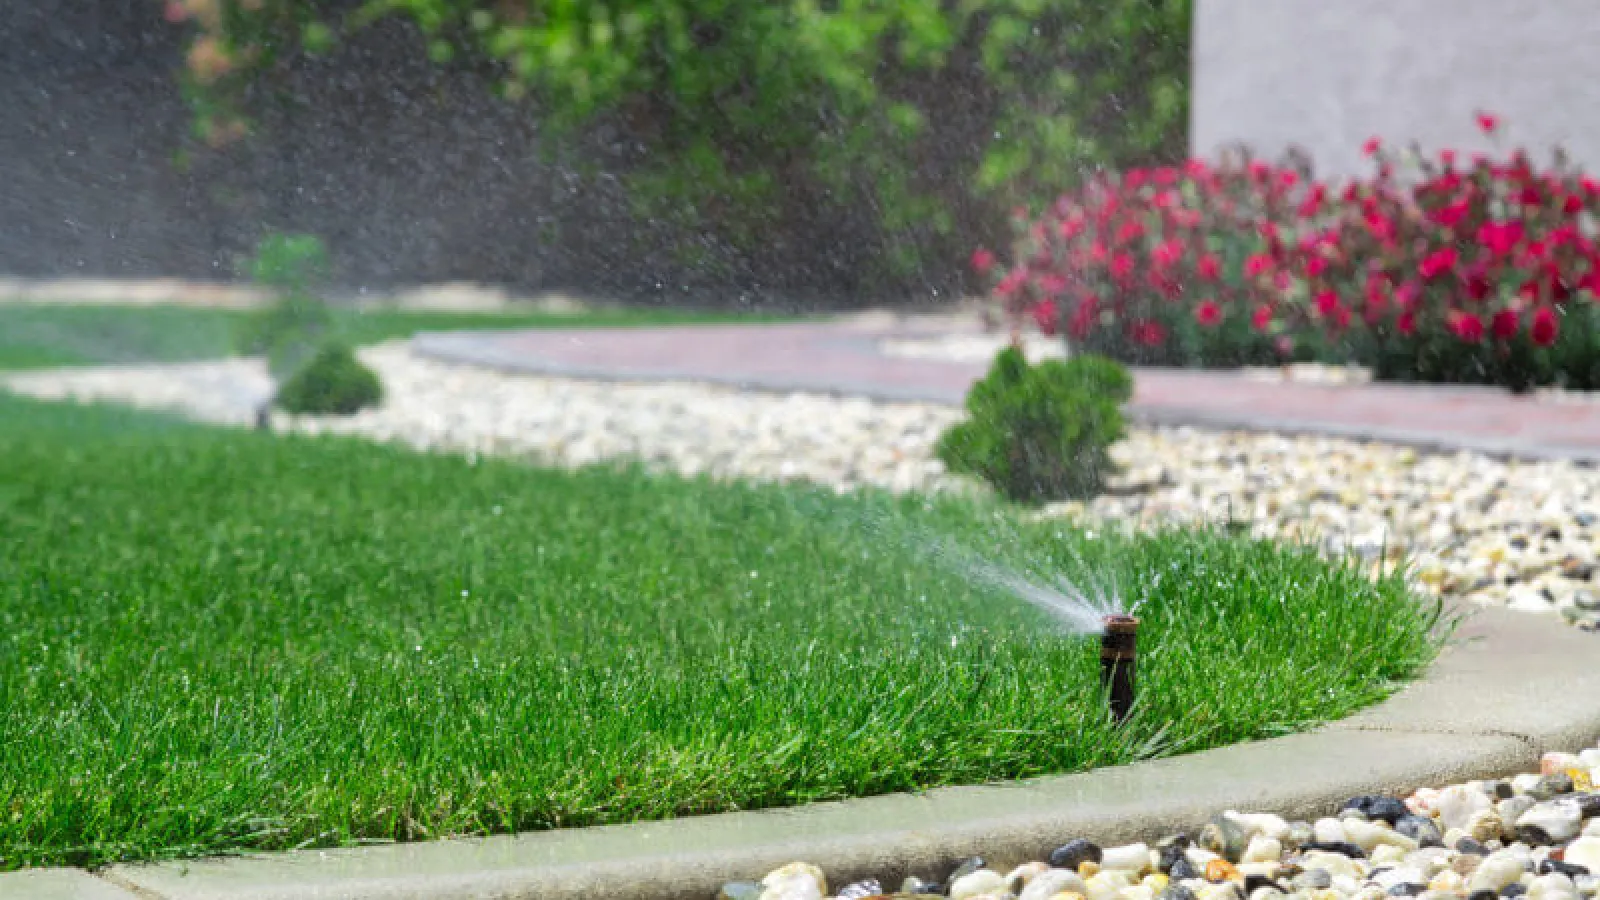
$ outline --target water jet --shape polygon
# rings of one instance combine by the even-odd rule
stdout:
[[[1102,620],[1100,667],[1102,689],[1106,691],[1109,708],[1116,723],[1122,723],[1131,711],[1135,696],[1135,684],[1138,619],[1133,616],[1119,613],[1104,616]]]

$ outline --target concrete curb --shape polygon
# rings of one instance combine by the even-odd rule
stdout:
[[[111,868],[92,880],[120,886],[147,900],[364,900],[389,897],[416,900],[617,898],[621,900],[708,900],[724,881],[754,876],[799,858],[823,865],[833,883],[868,874],[893,879],[908,873],[939,873],[955,859],[978,852],[998,866],[1040,857],[1073,835],[1114,843],[1191,829],[1226,807],[1304,817],[1329,812],[1347,796],[1371,792],[1403,793],[1420,786],[1529,771],[1548,749],[1576,749],[1600,739],[1600,672],[1596,638],[1540,617],[1495,609],[1475,612],[1427,675],[1379,706],[1318,731],[1116,768],[1001,785],[960,788],[673,821],[477,839]],[[119,895],[56,893],[49,897],[99,900]],[[6,876],[0,878],[0,898],[14,896]]]

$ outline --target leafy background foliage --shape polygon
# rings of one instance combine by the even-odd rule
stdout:
[[[1004,210],[1074,185],[1090,170],[1159,162],[1184,153],[1190,0],[863,0],[756,2],[724,0],[615,0],[608,2],[488,0],[166,0],[167,19],[195,29],[185,83],[196,108],[196,136],[217,147],[248,137],[252,100],[279,69],[306,55],[336,53],[340,39],[385,20],[408,21],[424,35],[423,51],[437,64],[489,67],[508,97],[526,100],[556,144],[587,129],[614,128],[634,139],[638,153],[621,175],[641,216],[678,226],[683,263],[694,265],[697,250],[716,240],[746,251],[805,253],[806,223],[833,223],[867,251],[852,259],[850,278],[867,287],[922,286],[953,278],[973,238],[1002,233]]]

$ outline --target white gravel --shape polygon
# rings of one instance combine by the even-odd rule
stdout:
[[[1087,504],[1059,504],[1045,514],[1136,524],[1237,520],[1264,537],[1307,537],[1378,562],[1411,550],[1420,582],[1440,592],[1600,627],[1600,471],[1565,462],[1503,462],[1475,454],[1431,455],[1396,446],[1333,439],[1162,428],[1133,430],[1113,454],[1127,468],[1110,493]],[[636,459],[661,471],[763,479],[805,479],[846,490],[868,485],[898,490],[972,489],[972,482],[947,475],[931,454],[939,433],[960,417],[959,410],[934,404],[886,403],[804,394],[763,394],[707,385],[605,383],[498,373],[413,357],[402,343],[362,349],[361,355],[385,381],[385,405],[344,420],[273,418],[276,429],[357,434],[429,449],[518,456],[558,465],[581,465],[609,459]],[[180,365],[47,371],[7,375],[0,384],[36,397],[108,400],[178,410],[204,421],[248,425],[271,386],[259,360],[232,360]]]
[[[1386,900],[1391,897],[1454,900],[1524,897],[1528,900],[1590,900],[1600,895],[1600,794],[1593,790],[1600,773],[1600,748],[1588,747],[1576,753],[1550,752],[1542,756],[1539,770],[1505,779],[1420,788],[1407,797],[1368,795],[1354,797],[1316,821],[1290,821],[1274,814],[1224,810],[1199,829],[1175,833],[1157,842],[1101,847],[1089,836],[1075,837],[1040,860],[992,868],[980,856],[963,860],[946,872],[909,875],[892,898],[941,897],[951,900],[1246,900]],[[820,867],[804,861],[783,865],[755,881],[725,883],[716,900],[866,900],[894,889],[874,878],[834,887]]]

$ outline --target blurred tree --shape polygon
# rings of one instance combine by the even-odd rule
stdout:
[[[185,76],[200,139],[219,147],[248,135],[251,87],[298,55],[333,53],[342,37],[385,18],[415,22],[435,63],[492,66],[507,97],[529,99],[555,135],[601,124],[619,127],[640,149],[624,176],[640,215],[681,228],[686,253],[707,237],[750,250],[781,244],[796,222],[838,222],[862,289],[922,288],[956,279],[971,244],[1001,236],[1007,208],[1041,206],[1094,168],[1149,164],[1185,154],[1190,0],[463,0],[162,0],[168,20],[195,28]]]

